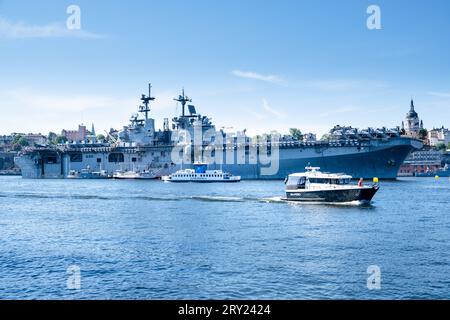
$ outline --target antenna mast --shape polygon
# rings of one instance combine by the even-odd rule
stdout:
[[[144,113],[145,113],[145,119],[147,122],[148,118],[148,114],[150,111],[149,102],[155,100],[155,97],[152,97],[151,94],[151,90],[152,86],[150,82],[149,85],[149,93],[147,97],[145,94],[142,94],[141,101],[142,101],[144,105],[139,107],[139,112]]]
[[[182,90],[182,95],[179,95],[178,99],[173,99],[176,101],[181,103],[182,107],[182,117],[185,117],[185,106],[187,102],[191,102],[193,101],[186,96],[185,97],[184,87]]]

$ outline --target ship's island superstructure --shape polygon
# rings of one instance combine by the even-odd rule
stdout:
[[[290,174],[301,170],[307,166],[317,166],[328,172],[345,172],[356,178],[368,178],[395,179],[400,166],[411,151],[423,147],[419,140],[409,137],[401,136],[400,129],[370,129],[360,130],[355,128],[336,126],[330,132],[327,140],[315,141],[301,141],[291,136],[273,137],[264,137],[256,140],[241,133],[229,135],[222,130],[217,130],[210,118],[200,115],[184,92],[174,100],[181,104],[181,115],[173,119],[171,128],[168,119],[164,119],[163,130],[156,130],[155,120],[149,117],[151,110],[150,105],[155,99],[151,94],[151,85],[149,85],[149,93],[142,95],[138,114],[133,114],[129,125],[124,127],[118,134],[118,139],[111,138],[109,143],[99,143],[94,140],[90,143],[78,143],[26,148],[15,160],[21,170],[23,178],[64,178],[74,171],[80,172],[86,168],[111,175],[118,171],[151,171],[158,177],[166,176],[182,168],[187,168],[197,161],[205,161],[206,154],[216,160],[208,163],[210,168],[229,172],[244,179],[283,179]],[[276,165],[268,164],[268,159],[272,162],[276,161]],[[271,165],[275,170],[264,170]]]

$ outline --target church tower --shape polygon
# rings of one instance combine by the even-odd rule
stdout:
[[[404,123],[406,134],[412,136],[417,137],[421,128],[423,128],[423,123],[419,118],[418,114],[415,110],[414,102],[412,99],[409,112],[406,115],[406,117]]]

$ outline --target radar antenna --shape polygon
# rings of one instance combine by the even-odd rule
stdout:
[[[182,117],[185,117],[185,107],[187,102],[192,102],[192,100],[186,96],[185,97],[184,87],[182,90],[182,95],[178,95],[180,96],[176,99],[173,99],[176,101],[181,103],[182,107]]]
[[[152,97],[151,94],[151,90],[152,86],[150,82],[149,87],[149,93],[147,97],[145,94],[142,94],[141,101],[142,101],[144,105],[141,105],[139,108],[139,112],[144,113],[145,115],[145,119],[147,122],[148,118],[148,114],[150,111],[149,102],[155,100],[155,97]]]

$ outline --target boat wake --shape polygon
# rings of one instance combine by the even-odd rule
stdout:
[[[245,202],[246,200],[245,198],[237,197],[216,196],[193,196],[191,197],[187,197],[187,199],[197,200],[201,201],[212,202]]]
[[[368,207],[372,206],[372,202],[356,201],[339,203],[331,202],[305,201],[291,201],[279,196],[277,197],[265,197],[261,198],[253,197],[219,196],[198,195],[200,196],[179,196],[175,197],[171,196],[157,196],[135,195],[136,196],[96,195],[70,194],[54,194],[32,193],[0,193],[0,198],[39,199],[62,199],[102,201],[127,200],[158,201],[185,201],[190,200],[202,202],[230,202],[234,203],[239,202],[253,202],[273,204],[312,205],[328,205],[339,206]]]
[[[281,197],[271,197],[267,198],[263,198],[257,200],[260,202],[267,203],[285,203],[286,201]]]

